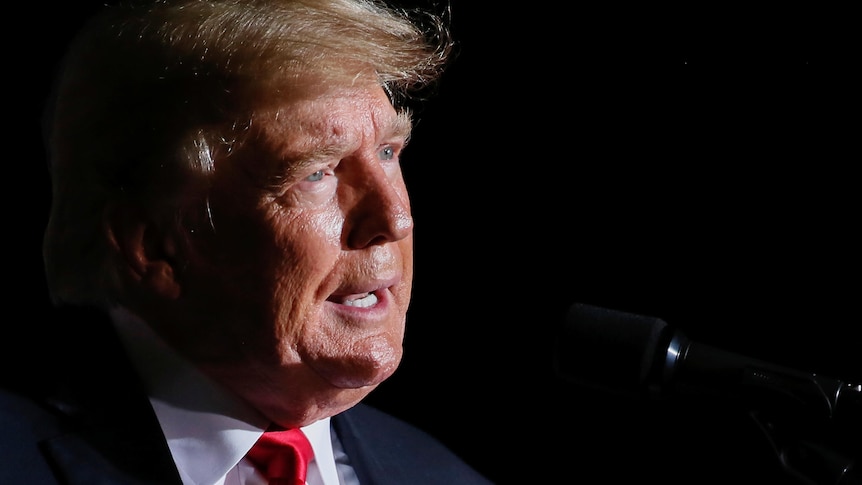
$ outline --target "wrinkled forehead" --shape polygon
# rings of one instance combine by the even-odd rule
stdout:
[[[351,86],[338,85],[316,86],[308,90],[301,96],[295,92],[280,103],[274,103],[256,114],[251,127],[252,133],[251,140],[268,145],[271,151],[287,158],[303,158],[324,148],[334,155],[359,149],[363,145],[371,146],[381,143],[406,143],[412,127],[409,115],[394,108],[386,92],[380,85],[372,83],[359,83]]]

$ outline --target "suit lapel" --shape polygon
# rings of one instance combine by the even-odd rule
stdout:
[[[388,421],[380,418],[379,412],[361,403],[331,418],[332,424],[341,442],[360,483],[364,485],[402,485],[406,483],[413,485],[421,485],[428,482],[422,480],[409,453],[404,453],[400,443],[394,441],[391,427]]]
[[[373,445],[369,443],[363,444],[362,429],[361,431],[362,421],[353,417],[356,406],[350,409],[332,417],[331,421],[347,456],[350,457],[350,463],[361,484],[376,485],[388,485],[385,459],[376,453]]]

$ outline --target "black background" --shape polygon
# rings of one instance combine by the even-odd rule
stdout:
[[[793,368],[862,383],[856,304],[860,288],[858,102],[854,52],[849,52],[839,15],[785,8],[762,11],[701,3],[695,8],[501,6],[454,0],[451,19],[460,50],[434,98],[417,111],[418,124],[404,163],[416,220],[416,279],[402,368],[368,398],[370,402],[435,434],[497,483],[601,483],[642,479],[678,483],[799,483],[781,470],[774,451],[745,411],[721,402],[650,403],[616,398],[560,381],[552,372],[553,342],[568,305],[581,302],[662,318],[696,340]],[[8,118],[6,165],[14,170],[6,187],[7,239],[10,308],[25,301],[47,306],[39,246],[50,196],[39,132],[39,112],[53,67],[73,29],[99,2],[89,1],[21,15],[26,33],[14,35],[6,56]],[[525,441],[532,451],[518,455]]]

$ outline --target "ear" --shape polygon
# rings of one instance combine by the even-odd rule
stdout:
[[[174,299],[179,297],[181,288],[177,276],[177,248],[173,233],[160,226],[142,211],[127,205],[115,205],[107,210],[105,220],[107,235],[116,252],[120,275],[125,275],[132,284],[137,284],[141,290],[161,298]]]

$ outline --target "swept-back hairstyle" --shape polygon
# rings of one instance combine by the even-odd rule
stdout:
[[[445,13],[394,8],[374,0],[134,0],[103,8],[80,31],[64,56],[45,115],[45,137],[52,183],[52,203],[43,250],[49,292],[54,302],[110,305],[117,297],[119,282],[104,225],[106,211],[115,203],[133,203],[152,220],[180,231],[184,212],[205,204],[207,182],[220,157],[239,141],[267,98],[289,99],[292,90],[302,86],[349,82],[360,76],[375,76],[398,109],[407,111],[408,101],[422,95],[437,82],[453,50]]]

